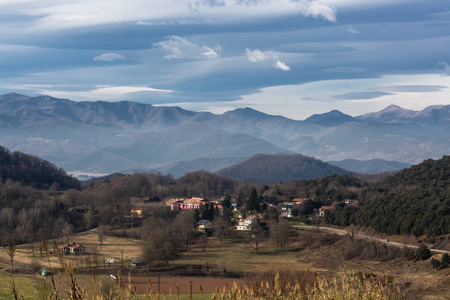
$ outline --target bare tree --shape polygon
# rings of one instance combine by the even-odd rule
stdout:
[[[223,239],[228,235],[229,231],[230,224],[221,216],[217,216],[214,220],[213,224],[214,226],[214,235],[217,237],[221,244],[222,244]]]
[[[270,225],[270,236],[271,240],[275,242],[281,249],[284,249],[287,243],[289,238],[293,235],[293,232],[291,224],[285,219],[281,219],[277,222],[273,221]]]
[[[69,242],[72,234],[73,232],[73,225],[69,223],[65,222],[64,223],[62,227],[62,236],[65,238],[66,242]]]
[[[97,228],[97,230],[98,238],[100,250],[101,250],[104,242],[106,238],[105,233],[105,227],[102,225]]]
[[[262,242],[266,240],[266,233],[261,227],[257,227],[251,231],[251,239],[255,249],[256,253],[259,254],[260,247]]]
[[[183,245],[187,248],[189,247],[189,243],[194,240],[198,232],[196,229],[196,227],[194,215],[194,211],[184,211],[176,217],[172,224],[173,232]]]

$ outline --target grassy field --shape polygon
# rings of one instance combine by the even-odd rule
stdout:
[[[414,262],[407,261],[398,253],[401,249],[390,250],[382,245],[350,238],[346,236],[308,231],[299,231],[299,235],[291,240],[287,247],[282,250],[268,240],[259,245],[259,254],[255,252],[254,244],[239,238],[225,240],[222,244],[214,237],[208,238],[208,245],[203,252],[200,245],[192,245],[188,251],[182,252],[176,260],[170,262],[168,266],[181,270],[187,270],[193,266],[200,266],[202,272],[222,276],[228,276],[234,273],[247,273],[268,271],[287,270],[317,273],[328,278],[342,278],[344,273],[352,273],[373,276],[378,280],[389,283],[390,287],[402,289],[410,299],[449,299],[450,291],[450,269],[436,271],[431,267],[430,260]],[[132,256],[140,256],[140,243],[129,239],[109,237],[105,239],[101,251],[97,235],[93,233],[76,236],[72,240],[83,245],[89,250],[94,249],[104,258],[113,258],[120,261],[123,250],[124,266],[129,265]],[[40,297],[44,280],[40,275],[15,274],[17,288],[26,299],[34,299]],[[12,299],[9,286],[9,275],[3,269],[8,268],[6,250],[0,249],[0,283],[0,299]],[[16,264],[38,262],[47,269],[46,257],[40,257],[38,250],[33,257],[30,246],[18,246],[16,254]],[[83,286],[92,288],[92,275],[77,274],[77,281]],[[66,255],[65,259],[77,266],[83,256]],[[55,254],[50,256],[52,267],[59,267],[58,259]],[[193,299],[210,299],[204,295]],[[105,275],[104,280],[111,280]],[[122,262],[118,262],[116,266],[120,266]],[[145,268],[140,271],[145,273]]]
[[[98,254],[98,264],[103,265],[104,259],[115,259],[116,264],[122,265],[120,261],[123,253],[124,266],[130,265],[132,257],[140,256],[140,242],[127,239],[112,237],[106,237],[100,250],[98,235],[94,233],[86,233],[88,234],[76,235],[71,238],[71,241],[83,245],[88,253],[87,257],[92,260],[94,252]],[[44,268],[48,269],[49,265],[46,254],[44,252],[41,258],[39,247],[39,244],[36,243],[34,251],[34,256],[30,245],[20,245],[16,247],[15,261],[19,264],[39,264]],[[60,239],[58,241],[48,241],[48,248],[51,253],[49,256],[50,266],[53,268],[59,268],[60,264],[58,256],[52,244],[55,242],[59,245],[63,244]],[[74,267],[86,265],[86,256],[68,255],[64,255],[65,260],[72,263]],[[6,249],[0,249],[0,261],[4,263],[9,260],[6,255]]]

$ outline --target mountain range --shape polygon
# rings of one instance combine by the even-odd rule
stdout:
[[[258,153],[271,154],[301,154],[328,161],[340,161],[348,159],[368,161],[378,159],[416,164],[428,158],[439,158],[448,153],[450,142],[450,106],[431,106],[421,111],[411,111],[392,105],[379,112],[353,117],[335,110],[300,121],[266,114],[249,108],[238,109],[220,114],[188,111],[177,107],[163,107],[129,101],[115,102],[78,102],[46,96],[32,97],[12,93],[0,96],[0,144],[10,149],[34,154],[46,159],[65,169],[70,173],[110,173],[131,170],[170,172],[175,171],[179,176],[185,171],[202,169],[216,171],[242,161]]]

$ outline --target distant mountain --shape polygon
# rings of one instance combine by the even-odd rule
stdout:
[[[371,113],[365,114],[361,116],[356,117],[357,120],[374,122],[387,123],[421,123],[444,122],[450,122],[450,105],[440,105],[430,106],[421,111],[416,111],[404,109],[395,105],[391,105],[386,108],[378,112]]]
[[[351,172],[313,158],[304,156],[299,154],[289,155],[276,155],[258,154],[237,164],[221,170],[216,173],[234,179],[242,180],[247,182],[254,183],[262,182],[265,183],[277,183],[281,181],[287,181],[309,179],[313,179],[319,177],[323,177],[335,174],[341,175],[344,174],[351,174]]]
[[[180,177],[189,172],[193,172],[195,171],[202,170],[210,172],[215,172],[222,169],[243,161],[246,158],[239,158],[231,157],[229,158],[226,157],[222,158],[213,158],[215,159],[207,158],[201,158],[190,161],[182,161],[170,163],[166,165],[156,168],[158,169],[150,170],[153,172],[160,172],[164,174],[172,174],[176,178]]]
[[[111,144],[107,149],[100,149],[67,163],[61,163],[68,169],[82,169],[91,172],[98,170],[105,172],[113,172],[117,170],[125,170],[130,168],[141,169],[155,169],[175,161],[194,160],[201,158],[217,159],[227,157],[247,157],[252,155],[257,151],[274,154],[279,153],[290,153],[288,151],[262,140],[243,134],[230,133],[204,124],[196,123],[185,123],[168,129],[138,133],[128,137],[123,137],[120,143]]]
[[[407,162],[413,164],[418,163],[428,158],[437,158],[449,153],[450,145],[450,106],[432,106],[418,112],[391,106],[379,112],[356,117],[352,117],[337,111],[312,116],[304,121],[298,121],[279,116],[268,115],[250,108],[237,109],[220,115],[207,112],[194,112],[175,107],[163,107],[128,101],[110,103],[102,101],[88,102],[78,102],[46,96],[31,97],[12,93],[0,96],[0,144],[13,150],[32,153],[52,162],[72,173],[110,173],[128,170],[156,170],[177,162],[195,161],[188,167],[168,167],[167,171],[183,172],[183,169],[190,170],[208,168],[213,172],[215,163],[230,157],[250,157],[258,153],[274,154],[279,153],[291,154],[298,153],[324,160],[340,161],[347,159],[367,160],[378,159]],[[205,163],[209,158],[211,163]]]
[[[346,170],[357,173],[368,174],[377,174],[379,173],[396,171],[407,168],[411,166],[410,164],[394,161],[388,161],[380,159],[375,159],[364,161],[357,160],[351,159],[340,161],[328,161],[328,163],[332,164]]]
[[[361,122],[349,115],[344,114],[341,112],[337,110],[332,110],[332,111],[322,114],[315,114],[305,120],[305,122],[313,123],[319,125],[327,127],[332,127],[340,125],[349,122]]]

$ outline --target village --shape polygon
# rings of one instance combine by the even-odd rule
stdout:
[[[220,199],[214,200],[208,200],[200,197],[182,198],[172,198],[158,204],[175,213],[181,213],[184,211],[196,212],[194,214],[196,230],[200,236],[199,240],[214,236],[216,227],[213,216],[227,216],[228,220],[226,224],[227,230],[233,231],[238,235],[240,231],[242,236],[248,235],[253,236],[258,233],[268,236],[268,211],[276,214],[276,218],[290,220],[290,224],[305,224],[299,221],[299,209],[308,204],[312,204],[312,200],[307,198],[295,198],[290,201],[286,201],[276,205],[269,203],[259,203],[260,209],[251,211],[239,207],[237,201],[228,196],[225,196]],[[149,216],[149,211],[156,204],[146,202],[144,198],[132,197],[130,202],[141,205],[133,205],[128,216],[131,226],[139,224]],[[69,241],[58,246],[60,252],[64,255],[81,255],[90,254],[88,247],[74,241]],[[312,209],[308,214],[308,220],[313,220],[316,224],[321,222],[325,216],[326,212],[332,210],[334,206],[322,206]],[[104,257],[104,262],[99,264],[104,268],[120,265],[124,267],[123,258]],[[140,255],[129,258],[125,267],[130,267],[133,269],[139,268],[145,264],[145,260]],[[69,209],[81,214],[85,214],[90,212],[89,208],[81,207],[74,207]],[[347,205],[354,206],[358,205],[358,201],[347,199],[343,202]],[[93,232],[97,232],[94,228]]]

